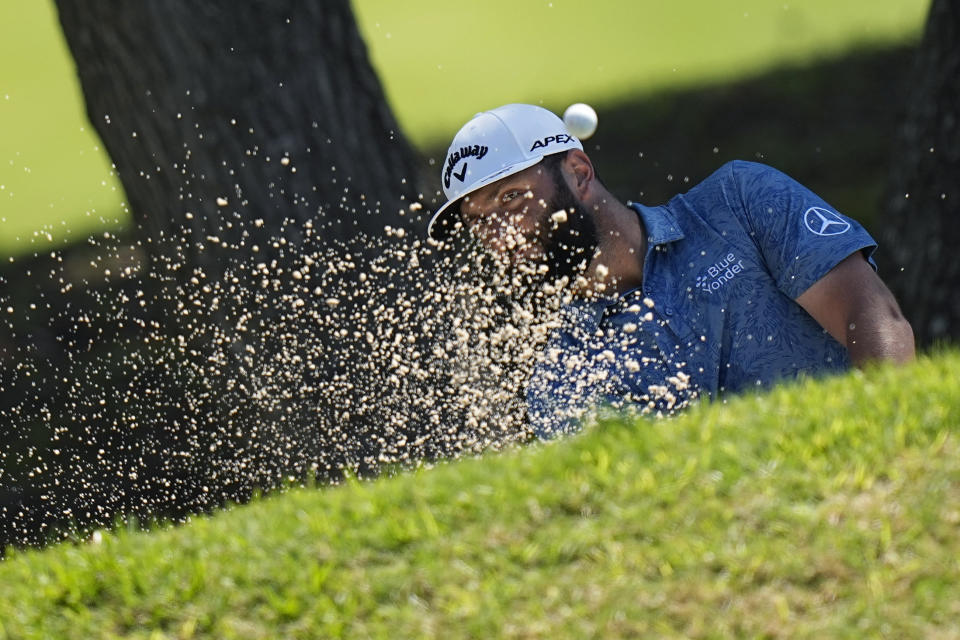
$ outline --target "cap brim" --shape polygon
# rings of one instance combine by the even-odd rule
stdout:
[[[456,222],[454,218],[458,208],[453,206],[469,194],[494,182],[519,172],[540,162],[546,156],[539,156],[501,169],[477,182],[464,192],[444,203],[434,214],[428,224],[427,231],[428,236],[435,240],[442,240],[450,235]]]

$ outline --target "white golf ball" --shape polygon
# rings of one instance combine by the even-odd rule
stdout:
[[[596,112],[592,107],[584,103],[576,103],[569,106],[564,113],[563,118],[564,123],[569,132],[576,137],[582,140],[586,139],[593,135],[597,127],[598,119]]]

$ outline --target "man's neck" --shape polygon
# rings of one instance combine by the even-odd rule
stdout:
[[[592,293],[604,296],[617,296],[642,286],[644,262],[647,247],[646,230],[637,212],[615,199],[609,193],[592,207],[599,240],[597,250],[585,274],[589,284],[589,289]]]

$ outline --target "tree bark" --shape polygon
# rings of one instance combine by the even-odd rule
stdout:
[[[150,262],[145,278],[163,283],[152,306],[160,320],[145,338],[157,348],[136,370],[150,376],[149,391],[137,395],[141,416],[163,416],[116,445],[124,420],[77,427],[76,439],[112,443],[105,451],[131,450],[152,509],[181,513],[248,496],[256,487],[269,488],[321,461],[333,477],[348,461],[376,459],[378,445],[340,425],[330,401],[312,386],[350,369],[349,358],[364,359],[364,351],[334,352],[330,323],[320,326],[306,310],[323,312],[325,295],[292,278],[292,266],[342,241],[343,255],[363,254],[363,243],[349,241],[363,231],[378,237],[386,225],[401,225],[400,208],[414,201],[417,185],[414,155],[393,118],[347,0],[254,0],[239,4],[225,1],[143,0],[137,2],[56,0],[64,33],[75,60],[89,116],[115,164]],[[78,463],[76,476],[91,475],[82,484],[107,487],[109,483]],[[350,446],[332,450],[331,441],[348,430]],[[106,366],[122,368],[134,354],[115,355]],[[300,317],[289,313],[293,298],[306,305]],[[341,314],[365,300],[342,304]]]
[[[63,30],[77,65],[89,117],[113,160],[149,252],[164,261],[166,270],[197,266],[215,269],[226,253],[249,254],[251,246],[278,235],[296,242],[304,222],[320,220],[322,240],[345,239],[364,228],[379,230],[395,221],[403,200],[413,198],[414,158],[390,111],[354,19],[348,0],[257,0],[239,5],[228,1],[144,0],[139,2],[56,0]]]
[[[912,324],[919,344],[928,346],[931,342],[960,339],[960,296],[956,293],[960,278],[960,261],[956,257],[956,247],[960,245],[960,0],[933,0],[924,36],[917,54],[914,76],[891,170],[890,189],[886,199],[886,229],[883,235],[886,246],[894,258],[895,272],[885,275]]]

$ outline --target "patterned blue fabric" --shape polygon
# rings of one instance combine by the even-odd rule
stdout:
[[[844,258],[861,250],[873,265],[874,241],[857,222],[838,214],[818,196],[783,173],[762,164],[734,160],[698,185],[657,208],[630,203],[642,218],[648,239],[642,287],[611,300],[578,302],[566,309],[563,327],[553,333],[527,387],[528,415],[541,438],[577,429],[577,418],[586,410],[601,404],[631,404],[644,410],[667,412],[698,396],[715,395],[768,385],[778,380],[841,371],[849,367],[848,352],[794,300]]]

